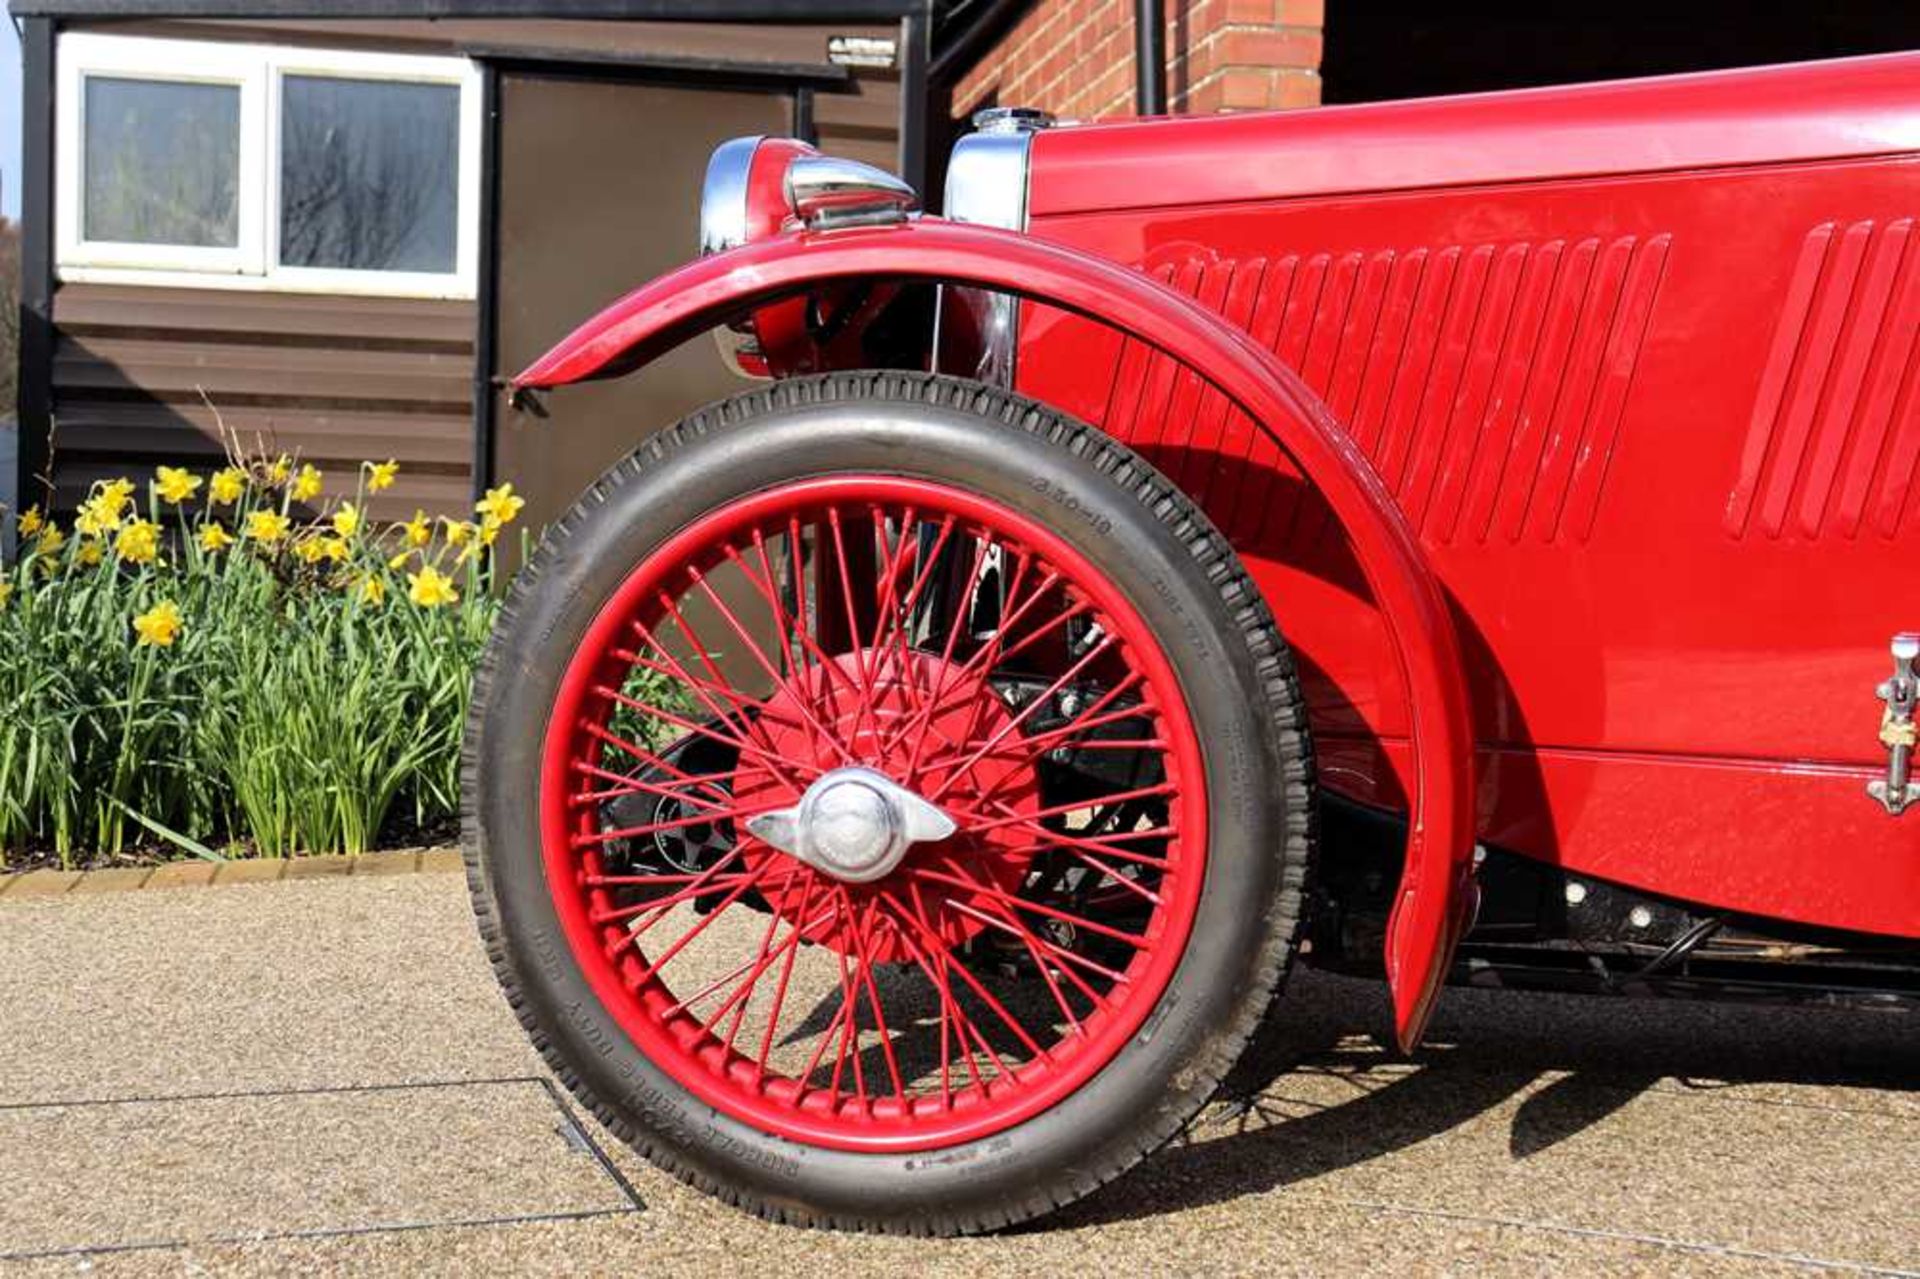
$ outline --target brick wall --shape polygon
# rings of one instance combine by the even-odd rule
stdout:
[[[1166,0],[1167,93],[1170,110],[1181,113],[1311,106],[1320,103],[1320,66],[1324,0]],[[1064,118],[1088,119],[1134,113],[1134,37],[1131,0],[1037,0],[1028,13],[956,83],[953,106],[956,117],[992,104],[1039,107]]]

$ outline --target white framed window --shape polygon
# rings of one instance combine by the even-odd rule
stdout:
[[[438,297],[472,297],[478,256],[480,113],[479,72],[465,59],[71,33],[59,39],[56,115],[56,247],[58,271],[65,280]]]

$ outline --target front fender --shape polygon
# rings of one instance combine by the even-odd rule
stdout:
[[[1338,517],[1383,615],[1411,696],[1414,778],[1404,872],[1388,927],[1385,958],[1400,1046],[1409,1050],[1421,1036],[1463,925],[1474,837],[1472,731],[1459,646],[1445,597],[1402,514],[1363,454],[1294,372],[1223,319],[1139,272],[1080,251],[993,228],[924,219],[890,226],[790,233],[695,261],[628,294],[580,327],[514,379],[515,389],[536,389],[624,374],[715,325],[770,302],[827,284],[859,278],[952,283],[1009,293],[1104,323],[1200,373],[1288,453]]]

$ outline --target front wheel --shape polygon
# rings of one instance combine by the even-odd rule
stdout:
[[[1189,1121],[1233,1064],[1280,988],[1296,931],[1309,850],[1310,760],[1291,663],[1264,605],[1217,531],[1165,479],[1113,440],[1020,398],[948,378],[864,372],[786,381],[709,408],[659,436],[602,480],[550,532],[517,583],[479,674],[467,743],[467,852],[476,913],[508,998],[558,1074],[609,1126],[666,1169],[765,1216],[788,1221],[919,1234],[989,1229],[1045,1213],[1121,1174]]]

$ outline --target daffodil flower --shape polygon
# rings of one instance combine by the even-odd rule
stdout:
[[[0,580],[0,610],[4,608],[15,591],[15,585],[10,581]]]
[[[23,537],[33,537],[42,527],[45,521],[37,505],[29,508],[18,517],[17,525],[19,534]]]
[[[139,646],[167,647],[172,645],[184,626],[184,620],[176,604],[170,601],[164,601],[132,619]]]
[[[369,462],[365,464],[368,470],[367,488],[369,492],[381,492],[392,486],[395,481],[399,467],[395,460],[391,459],[384,462],[376,463]]]
[[[383,577],[369,575],[358,580],[355,589],[357,598],[364,604],[371,607],[377,607],[383,604],[387,595],[387,584]]]
[[[85,535],[99,537],[118,528],[123,524],[133,488],[132,482],[123,478],[97,486],[91,496],[81,505],[75,521],[76,528]]]
[[[159,525],[147,520],[135,520],[119,530],[114,542],[115,553],[123,561],[136,564],[151,564],[157,559],[159,547]]]
[[[201,478],[182,468],[162,465],[156,469],[155,491],[161,500],[169,504],[178,504],[190,499],[203,484]]]
[[[403,526],[406,544],[411,547],[424,547],[430,542],[432,533],[432,523],[423,510],[417,510],[413,518]]]
[[[246,493],[247,473],[239,467],[228,466],[212,475],[209,491],[212,502],[216,504],[227,505],[238,501]]]
[[[292,472],[292,462],[284,453],[276,459],[267,469],[267,478],[270,483],[276,485],[285,484]]]
[[[227,530],[218,524],[208,523],[200,531],[197,538],[199,547],[207,553],[218,553],[231,547],[235,540]]]
[[[248,513],[244,535],[249,539],[269,546],[286,537],[290,522],[287,517],[275,511],[259,510]]]
[[[465,545],[469,542],[476,531],[475,526],[463,521],[457,521],[447,517],[442,517],[442,521],[445,525],[445,540],[449,546],[458,547]]]
[[[75,546],[73,554],[74,561],[83,566],[97,566],[104,560],[104,545],[99,541],[86,537]]]
[[[57,524],[49,522],[42,527],[36,540],[36,547],[39,554],[49,556],[56,554],[66,543],[67,539]]]
[[[415,605],[431,608],[457,603],[460,597],[451,578],[430,566],[423,566],[420,571],[409,575],[409,598]]]
[[[331,519],[331,524],[338,535],[343,538],[352,538],[362,525],[362,514],[351,504],[343,504],[334,514]]]
[[[510,523],[524,507],[526,500],[514,494],[512,483],[505,483],[497,487],[487,490],[483,498],[475,506],[476,513],[500,526]]]
[[[293,500],[299,502],[307,502],[318,496],[322,490],[323,478],[322,473],[310,464],[303,464],[293,478],[289,491]]]

